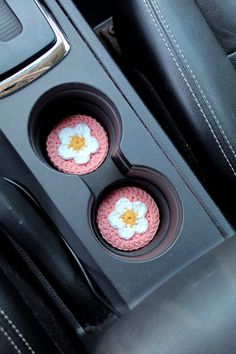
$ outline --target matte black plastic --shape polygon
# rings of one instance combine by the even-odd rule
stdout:
[[[108,167],[114,171],[110,176],[116,183],[108,184],[108,178],[93,178],[93,174],[80,177],[87,183],[94,195],[94,199],[91,211],[91,223],[100,242],[111,251],[119,255],[128,257],[131,260],[145,260],[149,258],[153,258],[165,252],[175,240],[177,238],[182,222],[182,208],[180,199],[166,178],[160,176],[157,172],[146,169],[137,169],[131,173],[127,179],[126,175],[130,168],[120,150],[120,144],[122,128],[122,122],[116,107],[99,91],[87,86],[74,84],[60,86],[46,93],[36,104],[32,112],[30,120],[29,131],[32,145],[41,160],[49,164],[46,149],[46,139],[52,128],[56,124],[64,117],[77,113],[90,115],[98,120],[105,128],[109,138],[109,153],[103,167],[103,175]],[[138,251],[132,252],[119,252],[105,243],[97,228],[96,221],[97,208],[103,197],[107,192],[117,187],[117,185],[137,185],[151,193],[158,205],[161,215],[161,223],[157,234],[153,241],[146,247]]]
[[[165,284],[144,301],[134,310],[110,328],[97,345],[93,353],[100,354],[106,353],[108,347],[110,353],[117,354],[125,353],[134,354],[152,354],[157,353],[174,354],[201,354],[205,353],[214,354],[235,354],[236,350],[235,330],[236,322],[236,275],[235,271],[236,265],[236,238],[224,242],[224,243],[195,262]]]
[[[58,1],[45,1],[62,28],[71,45],[71,49],[67,56],[52,70],[30,85],[12,95],[1,100],[0,143],[2,152],[0,156],[0,173],[25,185],[36,198],[46,211],[74,252],[82,261],[92,277],[99,285],[112,304],[123,313],[129,308],[133,308],[159,286],[194,260],[223,241],[234,234],[234,230],[203,188],[164,133],[155,119],[147,109],[106,52],[95,35],[85,22],[72,2]],[[168,207],[169,217],[174,227],[168,236],[174,237],[162,255],[146,253],[133,258],[127,255],[119,255],[102,243],[96,231],[96,226],[92,218],[92,211],[97,202],[111,185],[116,185],[121,182],[126,183],[134,182],[147,187],[157,199],[160,192]],[[101,121],[108,132],[111,145],[108,157],[98,170],[82,177],[61,173],[51,166],[46,158],[44,145],[46,133],[62,115],[75,108],[94,115]],[[153,249],[159,249],[157,244]]]
[[[9,6],[16,16],[22,27],[22,31],[14,38],[9,41],[0,41],[0,80],[4,79],[15,72],[17,68],[20,69],[24,63],[25,66],[27,61],[32,61],[33,57],[37,57],[40,53],[45,52],[46,49],[52,45],[55,40],[55,36],[51,28],[46,19],[34,1],[25,0],[22,2],[15,0],[9,1]]]

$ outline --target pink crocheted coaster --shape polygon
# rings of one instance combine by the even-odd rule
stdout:
[[[106,157],[108,152],[108,138],[104,129],[100,124],[100,123],[93,118],[85,115],[77,115],[70,116],[64,119],[56,125],[47,138],[46,147],[49,158],[53,165],[61,172],[81,175],[93,172],[102,164]]]
[[[136,187],[123,187],[111,192],[102,202],[98,209],[97,218],[98,227],[103,238],[113,247],[123,251],[130,251],[139,249],[150,243],[156,234],[160,223],[160,215],[158,207],[154,200],[148,193],[141,189]]]

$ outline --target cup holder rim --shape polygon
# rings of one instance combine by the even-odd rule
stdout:
[[[137,167],[131,168],[127,177],[113,183],[103,190],[97,198],[92,195],[89,207],[89,220],[93,235],[104,251],[109,253],[111,256],[123,261],[134,263],[140,263],[147,262],[160,257],[170,250],[177,241],[182,228],[184,215],[183,214],[183,205],[178,193],[166,177],[157,171],[147,168]],[[99,206],[102,201],[111,191],[126,186],[134,186],[142,189],[149,193],[157,204],[160,212],[160,225],[156,235],[149,245],[135,251],[122,251],[114,248],[104,240],[99,231],[96,219]]]
[[[48,157],[46,151],[46,139],[53,128],[63,119],[71,116],[74,114],[88,115],[97,120],[104,128],[108,136],[109,144],[108,154],[103,163],[104,163],[109,156],[114,157],[118,155],[120,150],[120,143],[122,136],[122,121],[118,110],[114,104],[106,94],[94,87],[83,83],[73,83],[73,82],[56,86],[47,91],[42,95],[38,99],[34,104],[30,113],[28,123],[28,135],[31,147],[38,158],[49,167],[61,173],[57,168],[53,166]],[[68,107],[60,110],[63,101],[68,103]],[[59,113],[58,117],[55,117],[54,109]],[[60,103],[58,108],[58,103]]]
[[[131,166],[124,161],[120,146],[123,131],[122,122],[119,112],[111,100],[102,92],[94,87],[85,84],[77,83],[68,83],[56,86],[43,94],[35,103],[30,114],[28,124],[28,134],[31,145],[36,155],[45,165],[60,173],[48,160],[46,153],[46,138],[48,133],[60,120],[73,114],[73,110],[80,107],[84,110],[89,109],[87,114],[97,119],[107,132],[110,146],[108,154],[104,162],[109,158],[113,160],[116,165],[120,163],[119,169],[123,176],[120,181],[117,181],[109,185],[95,198],[91,190],[92,195],[89,207],[88,216],[92,235],[102,248],[112,256],[124,261],[131,262],[146,262],[160,257],[172,248],[179,236],[182,228],[184,215],[182,202],[178,193],[166,176],[154,169],[142,166]],[[118,250],[107,244],[100,234],[96,221],[96,217],[99,203],[110,190],[119,186],[128,186],[132,185],[138,187],[147,191],[156,202],[160,210],[161,220],[159,228],[155,237],[150,243],[139,250],[126,252]],[[60,100],[59,108],[63,108],[55,118],[52,113]],[[67,104],[68,102],[72,104],[67,115]],[[97,112],[98,116],[91,114],[93,109]],[[75,113],[86,114],[86,111],[80,112]]]

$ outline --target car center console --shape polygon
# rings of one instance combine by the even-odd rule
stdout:
[[[101,43],[76,7],[71,1],[55,0],[46,0],[39,3],[44,12],[50,15],[49,25],[54,24],[52,30],[64,49],[52,59],[53,64],[37,71],[34,63],[41,58],[34,56],[34,61],[27,62],[28,67],[33,64],[36,75],[23,83],[22,68],[3,78],[0,87],[11,78],[11,83],[1,96],[0,103],[0,169],[1,175],[17,182],[29,190],[56,226],[73,253],[80,259],[88,272],[115,308],[123,313],[133,308],[163,283],[187,265],[234,234],[234,230],[177,151],[161,128]],[[160,226],[153,240],[145,247],[132,251],[122,251],[111,246],[102,238],[97,223],[97,213],[99,206],[106,196],[115,188],[133,186],[146,190],[157,203],[160,213]],[[54,167],[47,156],[46,139],[53,128],[63,118],[75,114],[88,115],[96,119],[104,128],[108,137],[109,144],[107,157],[97,170],[80,176],[61,172]],[[48,51],[52,51],[56,44],[55,39]],[[30,6],[31,1],[26,1],[26,6]],[[17,76],[16,88],[13,83]],[[43,56],[48,55],[45,50]]]

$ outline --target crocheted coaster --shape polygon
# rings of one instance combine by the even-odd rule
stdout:
[[[108,138],[106,133],[101,124],[91,117],[84,115],[73,115],[64,119],[56,125],[47,138],[46,147],[49,158],[53,165],[61,172],[81,175],[93,172],[102,164],[106,157],[108,152]]]
[[[98,209],[97,218],[98,227],[103,238],[113,247],[123,251],[130,251],[139,249],[150,243],[156,234],[160,223],[160,215],[158,207],[154,200],[148,193],[141,189],[136,187],[123,187],[111,192],[102,202]]]

